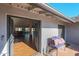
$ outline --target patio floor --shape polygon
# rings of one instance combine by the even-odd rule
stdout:
[[[65,50],[60,49],[58,52],[58,56],[74,56],[78,55],[79,52],[77,51],[73,48],[73,49],[70,47],[66,47]],[[53,51],[53,49],[50,53],[52,56],[56,56],[56,51]]]
[[[61,49],[58,51],[58,56],[79,56],[79,46],[77,45],[73,45],[73,44],[70,46],[65,48],[65,50]],[[43,56],[48,56],[46,55],[51,56],[56,56],[56,50],[51,50],[51,52]],[[42,56],[40,55],[42,54],[38,53],[33,56]]]
[[[19,43],[15,43],[14,46],[14,56],[32,56],[33,54],[37,52],[37,51],[32,48],[23,42],[17,42]]]
[[[51,52],[47,53],[49,54],[43,55],[32,48],[23,42],[19,42],[15,44],[14,45],[14,55],[17,56],[56,56],[56,50],[51,50]],[[79,56],[79,46],[77,45],[75,45],[71,44],[70,46],[65,48],[65,50],[61,49],[59,49],[58,54],[58,56]]]

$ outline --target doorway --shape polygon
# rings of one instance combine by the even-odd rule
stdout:
[[[65,26],[63,25],[58,25],[58,33],[61,38],[65,39]]]
[[[12,33],[13,37],[14,35],[14,40],[12,40],[12,43],[8,44],[11,45],[13,42],[13,45],[12,44],[13,47],[13,54],[16,56],[21,56],[21,55],[25,56],[29,56],[30,54],[30,56],[34,53],[38,52],[40,48],[40,41],[41,43],[40,39],[40,35],[41,37],[40,32],[41,32],[40,27],[40,21],[38,20],[36,20],[25,18],[13,16],[8,16],[8,21],[7,19],[8,23],[7,21],[8,26],[7,24],[7,31],[8,29],[7,33],[8,37],[7,35],[8,39]],[[11,56],[12,51],[10,51],[12,47],[11,47],[9,46],[9,53]]]

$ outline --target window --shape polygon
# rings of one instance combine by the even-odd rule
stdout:
[[[25,28],[25,31],[28,32],[30,31],[30,28]]]
[[[15,31],[22,31],[22,28],[15,28]]]

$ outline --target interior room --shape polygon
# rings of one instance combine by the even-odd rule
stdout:
[[[13,48],[13,52],[15,56],[23,56],[21,55],[26,56],[30,56],[37,52],[38,52],[38,48],[39,42],[38,44],[39,38],[40,25],[40,21],[36,20],[33,20],[24,18],[14,17],[10,17],[10,20],[13,20],[13,23],[10,24],[13,24],[13,30],[12,28],[13,32],[14,39]]]

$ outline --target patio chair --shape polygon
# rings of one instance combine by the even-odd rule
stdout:
[[[65,51],[65,43],[64,39],[56,36],[55,36],[50,39],[48,39],[48,47],[50,47],[46,49],[48,49],[48,52],[53,49],[56,49],[56,55],[58,55],[59,50],[61,47],[64,48]],[[50,48],[51,48],[51,49],[50,50]]]

